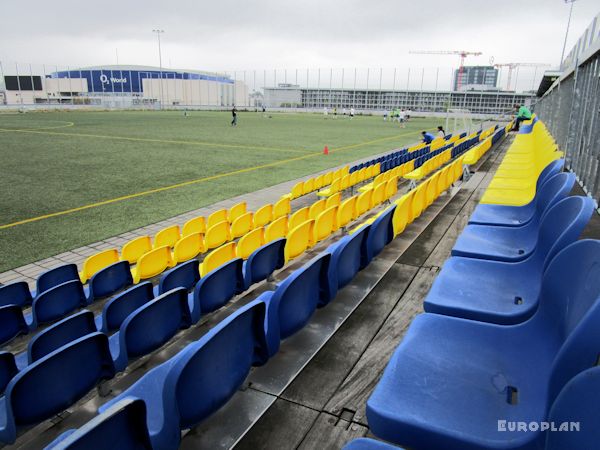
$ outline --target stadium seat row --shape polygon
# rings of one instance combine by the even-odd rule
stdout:
[[[291,192],[281,197],[286,199],[293,200],[330,185],[334,180],[339,179],[348,174],[349,170],[348,165],[334,171],[330,171],[297,183],[292,188]]]
[[[495,222],[469,224],[460,236],[424,302],[425,313],[415,318],[367,403],[368,424],[375,435],[388,441],[413,448],[559,448],[593,448],[598,439],[597,408],[590,403],[598,392],[586,392],[600,383],[597,365],[600,311],[600,241],[586,240],[576,241],[593,213],[594,201],[587,197],[567,197],[574,183],[574,175],[559,173],[563,163],[549,162],[535,183],[539,188],[531,204],[520,207],[480,204],[472,217],[492,217]],[[544,433],[544,427],[527,428],[527,433],[515,428],[501,428],[501,422],[541,423],[561,417],[570,422],[583,418],[582,433]],[[355,448],[388,448],[361,442]]]

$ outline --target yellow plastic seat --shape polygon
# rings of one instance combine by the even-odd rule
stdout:
[[[411,209],[412,199],[416,190],[413,190],[408,193],[404,195],[399,199],[395,202],[396,206],[392,220],[393,227],[394,231],[394,236],[396,236],[403,232],[408,224],[412,221],[411,214]]]
[[[290,231],[295,228],[301,224],[309,219],[309,207],[303,207],[291,215],[288,223],[288,227]]]
[[[86,283],[94,274],[112,264],[119,262],[119,253],[117,249],[108,249],[90,256],[84,261],[82,270],[79,274],[82,283]]]
[[[244,235],[237,243],[236,252],[237,257],[241,258],[245,260],[258,248],[265,244],[264,232],[264,228],[257,228]]]
[[[446,183],[448,175],[448,171],[451,169],[450,166],[447,166],[441,170],[437,182],[437,194],[438,196],[448,188],[447,184]]]
[[[227,220],[232,224],[239,217],[247,213],[247,203],[244,201],[236,204],[231,207],[228,212],[228,216]]]
[[[391,178],[386,182],[385,193],[384,198],[387,200],[394,196],[397,193],[398,189],[398,178],[395,176]]]
[[[316,218],[319,214],[325,210],[326,203],[326,199],[321,199],[311,205],[309,209],[309,218],[312,219],[316,219]]]
[[[220,222],[225,221],[229,222],[228,215],[228,210],[226,209],[220,209],[210,214],[207,219],[207,230],[216,224]]]
[[[355,171],[350,174],[349,175],[349,186],[347,187],[352,187],[358,183],[359,182],[358,179],[359,171]]]
[[[284,199],[282,198],[273,205],[272,220],[274,220],[287,215],[291,213],[291,203],[290,199]]]
[[[323,186],[326,186],[331,184],[333,179],[335,179],[334,174],[334,172],[330,171],[328,172],[326,172],[323,177]]]
[[[127,261],[131,264],[135,264],[142,255],[152,250],[152,244],[150,236],[141,236],[128,242],[122,247],[121,256],[121,260]]]
[[[359,183],[367,179],[367,169],[368,168],[364,167],[358,171],[358,176],[357,183]]]
[[[355,206],[355,218],[359,217],[369,210],[371,207],[371,202],[373,193],[372,189],[358,195]]]
[[[273,217],[273,204],[266,204],[257,210],[254,215],[254,228],[262,227],[271,222]]]
[[[419,217],[424,209],[426,208],[426,191],[427,183],[423,183],[418,186],[415,190],[411,207],[412,218],[413,220]]]
[[[201,216],[189,220],[184,224],[182,232],[182,236],[186,236],[191,234],[200,233],[204,234],[206,231],[206,222],[205,217]]]
[[[230,225],[228,221],[222,221],[208,228],[204,238],[206,240],[204,245],[206,250],[213,249],[220,246],[224,243],[231,240],[231,234]]]
[[[204,235],[201,233],[195,233],[182,237],[175,245],[173,251],[173,258],[175,265],[192,259],[201,253],[205,252],[204,241]]]
[[[348,224],[355,219],[355,207],[357,196],[352,196],[341,203],[337,210],[336,225],[339,227],[344,227]]]
[[[288,216],[283,216],[273,221],[273,222],[266,226],[264,235],[265,244],[279,238],[282,238],[286,236],[288,231]]]
[[[386,183],[381,183],[374,188],[372,192],[371,203],[371,208],[376,206],[379,205],[384,202],[385,198],[386,187]]]
[[[230,230],[232,240],[233,239],[243,236],[254,228],[253,223],[253,212],[248,212],[241,215],[235,219],[231,225]]]
[[[430,206],[434,202],[438,195],[437,192],[437,181],[439,176],[439,172],[428,179],[427,183],[426,192],[426,207]]]
[[[454,181],[458,181],[461,177],[463,172],[463,163],[464,155],[457,160],[453,163],[454,167],[454,171],[453,176]]]
[[[134,284],[138,284],[141,280],[151,278],[158,275],[170,267],[174,266],[171,256],[171,250],[169,246],[164,246],[152,250],[142,255],[139,259],[136,265],[132,270],[132,276]]]
[[[306,251],[312,244],[314,224],[316,220],[311,219],[304,222],[288,232],[284,253],[285,253],[285,261],[287,262],[292,259],[297,257]]]
[[[301,197],[305,193],[303,192],[304,186],[304,181],[300,181],[295,184],[292,188],[291,192],[282,196],[281,198],[287,198],[291,200]]]
[[[339,192],[335,194],[326,199],[326,203],[325,208],[326,209],[332,206],[338,206],[341,202],[341,193]]]
[[[236,250],[236,242],[230,242],[215,249],[206,256],[200,265],[200,271],[201,277],[205,277],[208,273],[229,261],[237,257]]]
[[[339,192],[340,188],[341,180],[340,178],[336,178],[331,184],[329,188],[321,190],[322,191],[317,192],[317,196],[322,197],[328,197],[335,194]]]
[[[303,195],[313,192],[314,188],[314,183],[315,179],[314,178],[310,178],[304,182],[303,187]]]
[[[324,186],[324,174],[320,174],[315,178],[314,185],[314,190],[317,190]]]
[[[315,221],[313,242],[317,243],[328,237],[333,232],[337,229],[335,225],[337,210],[338,206],[334,206],[324,210],[321,214],[319,214]]]
[[[374,176],[374,165],[370,165],[365,168],[366,169],[365,178],[366,179],[372,178]]]
[[[372,166],[373,168],[372,176],[375,176],[380,174],[381,172],[381,163],[377,163]]]
[[[350,175],[346,174],[348,175],[343,175],[340,180],[340,190],[342,190],[342,191],[350,187]]]
[[[180,233],[180,229],[178,225],[173,225],[166,228],[159,230],[156,234],[154,239],[153,248],[158,248],[166,245],[171,248],[178,242],[181,236]]]

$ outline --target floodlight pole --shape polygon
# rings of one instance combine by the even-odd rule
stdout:
[[[560,62],[560,69],[562,70],[563,61],[566,48],[567,41],[570,25],[572,15],[573,5],[576,0],[563,0],[566,4],[570,3],[569,15],[568,20],[567,26],[565,34],[563,46]]]
[[[153,29],[152,31],[157,34],[158,45],[159,61],[159,68],[160,74],[159,87],[160,103],[159,108],[162,109],[163,103],[163,76],[162,63],[161,46],[160,35],[165,32],[163,31],[165,30],[157,29]]]

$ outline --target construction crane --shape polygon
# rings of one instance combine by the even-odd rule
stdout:
[[[482,55],[482,52],[478,52],[458,50],[453,50],[449,51],[410,51],[409,54],[426,54],[449,55],[460,55],[460,64],[457,79],[457,90],[460,89],[460,85],[462,81],[462,76],[464,65],[464,61],[467,56],[478,56]]]
[[[550,64],[536,63],[516,63],[500,63],[494,64],[495,69],[496,68],[508,67],[508,71],[507,84],[506,90],[509,91],[511,86],[512,76],[513,70],[519,67],[535,67],[537,72],[537,67],[550,67]],[[535,79],[535,74],[534,77]]]

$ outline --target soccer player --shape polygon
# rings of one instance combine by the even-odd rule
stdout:
[[[350,110],[350,117],[352,120],[355,114],[355,110],[353,106]]]
[[[231,126],[237,126],[237,110],[234,105],[231,111],[232,117]]]
[[[435,136],[431,133],[424,131],[422,131],[423,138],[423,142],[427,144],[430,144],[435,138]]]

